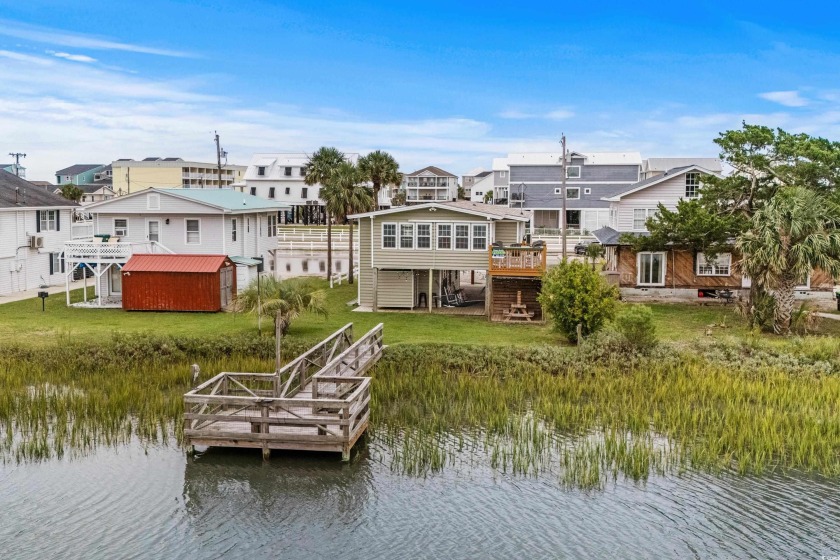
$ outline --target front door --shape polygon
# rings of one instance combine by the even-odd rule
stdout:
[[[121,287],[122,273],[122,269],[116,265],[112,265],[109,270],[109,293],[112,295],[119,295],[122,291]]]
[[[160,219],[148,219],[147,222],[147,240],[151,242],[153,241],[159,243],[160,243]]]
[[[233,267],[228,266],[221,269],[220,272],[220,297],[221,307],[223,308],[228,306],[232,300],[233,295],[232,291],[233,285]]]

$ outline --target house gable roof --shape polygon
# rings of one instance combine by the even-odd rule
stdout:
[[[717,174],[698,165],[689,165],[668,170],[665,174],[640,181],[631,185],[624,191],[616,194],[610,197],[603,197],[602,200],[613,202],[619,202],[621,198],[632,194],[683,174],[695,171],[709,175],[715,175]]]
[[[171,254],[134,254],[122,268],[123,274],[134,272],[167,272],[190,273],[212,273],[218,271],[226,262],[231,262],[226,255]]]
[[[435,202],[408,206],[404,206],[378,211],[356,214],[347,217],[354,219],[375,216],[373,217],[427,209],[445,209],[470,215],[483,217],[493,220],[505,219],[526,222],[531,219],[531,211],[516,209],[505,206],[499,206],[467,201],[451,201],[449,202]]]
[[[76,164],[69,167],[56,171],[55,175],[76,175],[95,169],[97,169],[104,166],[104,164]]]
[[[411,177],[431,174],[437,176],[441,176],[452,177],[457,178],[457,176],[442,169],[438,167],[434,166],[427,166],[427,167],[417,170],[412,173],[406,174],[405,177]]]
[[[281,203],[267,200],[256,196],[228,189],[168,189],[151,188],[108,200],[94,203],[87,206],[86,210],[101,210],[109,205],[118,203],[127,199],[152,193],[159,193],[163,195],[190,201],[225,212],[232,212],[236,213],[275,210],[286,210],[290,207]]]
[[[55,194],[46,189],[35,185],[8,172],[0,170],[0,209],[45,208],[77,208],[78,204]]]

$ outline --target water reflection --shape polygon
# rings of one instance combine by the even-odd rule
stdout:
[[[279,279],[282,279],[301,276],[326,276],[327,264],[326,253],[317,253],[305,254],[301,253],[280,255],[276,255],[275,273]],[[344,273],[348,273],[349,263],[349,254],[342,252],[335,252],[333,255],[333,272]]]
[[[696,475],[652,477],[643,485],[620,479],[600,492],[565,490],[553,477],[506,477],[481,463],[450,467],[425,478],[408,477],[392,470],[388,451],[373,440],[346,465],[334,455],[280,453],[264,463],[259,453],[216,449],[187,459],[182,449],[164,446],[145,448],[136,443],[116,449],[101,448],[86,458],[0,466],[0,502],[3,506],[0,540],[1,556],[21,560],[47,558],[455,558],[630,557],[634,558],[715,557],[820,557],[840,554],[840,487],[836,480],[797,474],[780,474],[758,477]]]

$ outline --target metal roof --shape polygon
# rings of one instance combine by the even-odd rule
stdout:
[[[586,161],[586,165],[642,165],[642,160],[640,152],[571,152],[568,157],[584,157]],[[561,161],[561,152],[550,152],[548,153],[511,153],[508,157],[508,165],[560,165]]]
[[[134,254],[122,269],[123,273],[132,272],[166,272],[189,273],[212,273],[217,271],[230,259],[225,255],[170,254]]]
[[[289,209],[291,205],[270,200],[229,189],[153,189],[156,191],[196,201],[232,211],[259,210],[273,210]],[[138,192],[152,192],[148,190]]]
[[[238,265],[255,266],[262,264],[261,260],[249,257],[239,256],[231,256],[229,259]]]
[[[509,219],[519,221],[528,221],[532,218],[530,210],[524,210],[501,205],[492,205],[462,200],[457,201],[433,202],[407,206],[396,207],[384,210],[355,214],[347,217],[354,219],[372,216],[379,216],[426,209],[430,210],[437,209],[445,209],[462,212],[468,214],[481,216],[491,219]]]

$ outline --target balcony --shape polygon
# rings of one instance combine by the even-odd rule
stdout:
[[[488,250],[488,274],[493,276],[510,277],[537,277],[542,275],[546,269],[547,251],[546,247],[514,246],[491,246]]]
[[[171,253],[173,252],[154,241],[141,243],[121,242],[75,241],[71,241],[64,244],[64,258],[67,263],[125,263],[134,253]]]

